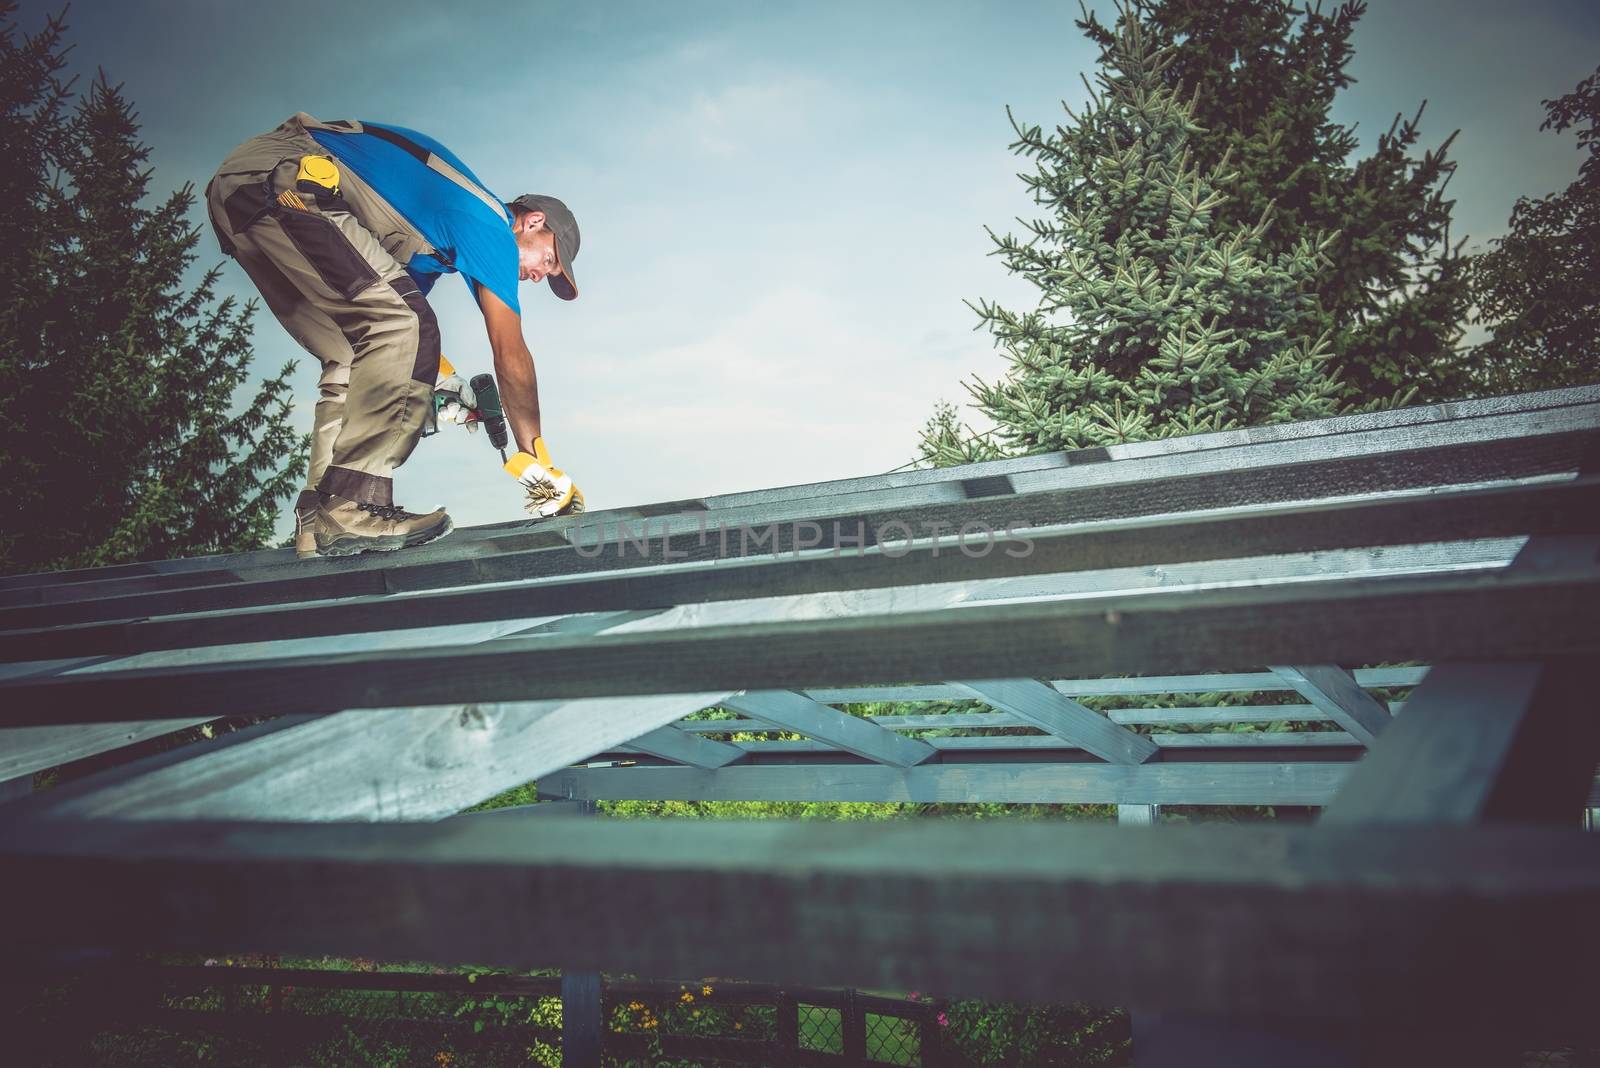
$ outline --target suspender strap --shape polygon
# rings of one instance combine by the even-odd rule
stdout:
[[[393,144],[478,199],[499,216],[504,217],[505,209],[501,202],[481,186],[465,175],[446,160],[393,130],[370,123],[364,123],[361,131]]]

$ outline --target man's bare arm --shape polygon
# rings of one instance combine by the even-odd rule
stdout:
[[[533,453],[533,440],[542,434],[535,368],[531,353],[522,334],[520,315],[484,286],[477,286],[477,294],[493,355],[494,368],[502,403],[513,438],[520,451]]]

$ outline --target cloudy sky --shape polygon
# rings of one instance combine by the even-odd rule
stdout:
[[[990,257],[985,224],[1003,230],[1031,208],[1016,177],[1004,107],[1031,122],[1058,122],[1061,98],[1077,104],[1094,55],[1072,24],[1076,3],[811,2],[554,3],[507,0],[426,5],[397,0],[78,0],[69,13],[75,70],[104,69],[138,106],[159,192],[207,180],[231,147],[302,109],[321,118],[371,118],[420,129],[448,144],[503,198],[536,191],[563,197],[576,212],[585,240],[575,268],[583,296],[570,305],[525,284],[524,325],[540,378],[546,442],[598,508],[885,472],[913,458],[917,431],[938,398],[962,400],[962,379],[1003,367],[962,301],[982,296],[1024,304],[1028,290]],[[1600,61],[1600,6],[1589,0],[1374,0],[1356,35],[1355,85],[1342,95],[1335,118],[1358,123],[1364,145],[1427,97],[1424,136],[1431,146],[1457,128],[1456,231],[1477,245],[1502,233],[1514,197],[1561,189],[1577,175],[1573,139],[1538,132],[1541,99],[1566,93]],[[451,429],[423,443],[397,478],[397,498],[413,509],[446,504],[461,524],[519,517],[520,497],[486,442]],[[447,355],[468,374],[491,368],[480,317],[460,279],[443,278],[433,292]],[[295,385],[301,417],[309,427],[316,368],[264,310],[256,328],[259,368],[303,356]],[[20,17],[28,31],[58,6],[25,0]],[[244,272],[229,263],[223,291],[251,295]],[[201,263],[222,260],[208,227]]]

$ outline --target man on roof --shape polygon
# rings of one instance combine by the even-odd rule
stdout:
[[[522,333],[517,283],[543,281],[564,301],[578,297],[572,266],[581,242],[576,220],[562,200],[530,193],[505,203],[489,192],[464,163],[437,141],[407,128],[371,122],[320,121],[300,112],[274,130],[244,142],[229,155],[207,187],[208,212],[224,252],[238,260],[288,333],[321,361],[320,398],[316,406],[306,486],[296,502],[295,549],[301,558],[397,549],[430,541],[449,532],[452,521],[443,509],[415,515],[394,504],[392,477],[440,410],[455,422],[476,418],[472,393],[441,359],[439,328],[425,296],[442,273],[461,273],[482,311],[507,422],[518,450],[505,467],[527,489],[530,511],[545,517],[582,511],[584,500],[569,476],[555,466],[543,441],[534,364]]]

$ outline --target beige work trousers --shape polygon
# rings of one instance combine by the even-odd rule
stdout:
[[[316,491],[378,505],[393,504],[392,474],[411,454],[429,416],[440,357],[439,327],[430,306],[405,270],[339,198],[293,192],[301,155],[282,158],[268,171],[237,170],[240,161],[260,161],[283,153],[281,133],[243,144],[207,186],[208,211],[222,247],[241,264],[278,320],[297,342],[321,361],[320,396],[316,405],[306,487],[296,505],[298,512],[316,507]],[[308,136],[306,154],[326,154]]]

